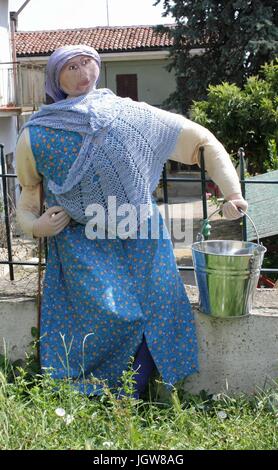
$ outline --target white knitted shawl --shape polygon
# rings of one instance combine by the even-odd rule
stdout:
[[[180,115],[159,109],[144,102],[136,102],[128,98],[117,97],[110,89],[103,89],[95,89],[87,95],[71,99],[66,99],[50,105],[43,105],[39,112],[35,113],[24,127],[37,125],[77,132],[83,134],[83,142],[78,156],[72,165],[62,185],[58,185],[52,180],[48,180],[48,188],[55,196],[57,201],[73,219],[82,224],[86,224],[91,217],[85,215],[86,208],[93,203],[101,205],[105,210],[107,217],[105,230],[109,232],[107,224],[109,219],[108,208],[108,197],[116,196],[116,208],[124,204],[132,204],[136,211],[136,223],[129,227],[129,233],[137,229],[142,222],[142,212],[140,220],[140,204],[148,208],[145,217],[152,215],[152,194],[158,183],[165,163],[172,153],[183,125],[184,118]]]

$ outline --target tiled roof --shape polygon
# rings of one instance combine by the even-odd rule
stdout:
[[[169,38],[169,34],[159,34],[154,31],[155,26],[126,26],[122,27],[101,27],[74,29],[46,31],[16,32],[16,48],[18,57],[50,55],[57,48],[65,45],[78,44],[85,44],[94,47],[99,53],[112,52],[128,52],[137,51],[156,50],[168,48],[173,44],[173,40]],[[173,29],[174,25],[166,25]]]

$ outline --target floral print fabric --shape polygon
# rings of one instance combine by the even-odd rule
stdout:
[[[163,381],[170,386],[198,370],[198,348],[193,314],[182,279],[178,270],[171,240],[162,236],[165,231],[165,224],[155,201],[153,201],[154,215],[159,219],[159,238],[151,239],[151,216],[148,222],[148,239],[88,239],[85,234],[85,225],[77,224],[73,221],[59,234],[48,239],[48,257],[44,281],[41,311],[40,351],[42,368],[50,369],[53,377],[59,379],[70,376],[79,391],[89,394],[101,394],[102,387],[92,385],[92,377],[103,380],[112,388],[119,386],[119,380],[141,343],[144,335],[149,349]],[[35,126],[30,128],[31,143],[38,171],[43,177],[45,196],[48,207],[58,204],[54,197],[47,189],[48,178],[53,178],[61,185],[78,152],[82,139],[78,133],[59,131],[49,128]]]

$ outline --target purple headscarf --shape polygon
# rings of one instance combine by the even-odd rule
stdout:
[[[62,68],[67,61],[79,55],[85,55],[93,58],[97,63],[100,70],[101,66],[101,60],[99,55],[97,51],[93,48],[89,46],[83,45],[69,45],[56,49],[49,58],[46,69],[46,81],[45,85],[46,93],[56,102],[65,99],[67,96],[59,86],[59,75]]]

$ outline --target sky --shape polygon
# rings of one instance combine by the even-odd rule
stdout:
[[[63,29],[67,29],[84,27],[107,26],[107,0],[32,0],[30,2],[20,14],[18,24],[18,31],[24,31]],[[163,7],[163,2],[154,7],[155,0],[108,0],[109,8],[109,25],[114,26],[137,25],[144,25],[169,24],[175,22],[171,16],[166,17],[162,17]],[[17,11],[23,4],[25,0],[10,0],[9,5],[10,11]]]

